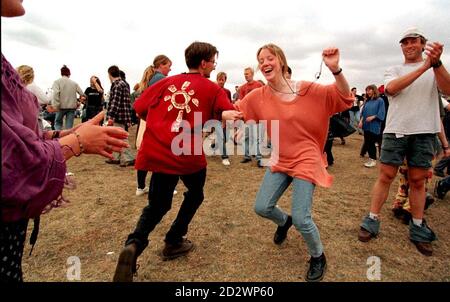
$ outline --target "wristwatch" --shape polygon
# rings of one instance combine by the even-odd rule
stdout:
[[[442,65],[442,61],[440,60],[431,66],[433,67],[431,68],[438,68]]]

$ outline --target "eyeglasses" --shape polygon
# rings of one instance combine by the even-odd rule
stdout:
[[[207,62],[213,63],[214,67],[218,66],[217,65],[217,62],[215,61],[209,61]]]

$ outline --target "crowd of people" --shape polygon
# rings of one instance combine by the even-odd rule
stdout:
[[[24,64],[14,69],[2,53],[2,192],[0,232],[0,281],[22,282],[22,258],[27,227],[30,219],[38,220],[41,214],[60,204],[64,186],[68,184],[66,161],[84,154],[97,154],[107,158],[106,163],[123,167],[134,166],[137,171],[137,196],[147,195],[148,203],[143,209],[134,229],[127,237],[117,263],[113,280],[131,282],[137,270],[137,259],[150,243],[149,236],[170,209],[177,184],[181,180],[186,189],[178,214],[166,234],[161,255],[163,260],[172,260],[193,251],[194,242],[187,238],[189,225],[203,201],[207,170],[207,162],[203,148],[204,135],[200,129],[210,120],[217,120],[215,145],[221,152],[223,166],[230,166],[226,142],[236,140],[229,131],[228,122],[246,121],[241,135],[245,152],[241,164],[249,163],[256,156],[257,167],[267,169],[255,198],[254,210],[257,215],[270,220],[276,225],[272,241],[279,246],[286,240],[289,229],[294,226],[306,243],[310,259],[305,279],[314,282],[324,279],[327,266],[324,245],[312,216],[313,194],[316,186],[331,187],[333,179],[326,168],[335,162],[330,150],[335,136],[345,143],[345,134],[330,127],[330,119],[338,114],[354,130],[365,137],[359,156],[370,156],[364,166],[368,168],[379,166],[379,176],[373,188],[369,214],[363,218],[358,231],[358,240],[368,242],[379,234],[380,222],[379,214],[398,171],[403,175],[393,207],[394,214],[408,213],[409,237],[420,253],[430,257],[433,252],[432,243],[437,237],[423,217],[424,211],[432,202],[426,192],[426,183],[431,177],[434,159],[443,151],[444,158],[434,167],[435,174],[443,178],[437,181],[434,190],[436,198],[443,198],[450,187],[449,164],[450,150],[448,140],[449,120],[445,113],[450,104],[441,95],[450,95],[450,76],[440,59],[444,46],[438,42],[427,43],[426,35],[415,27],[406,31],[399,40],[405,62],[387,69],[383,86],[367,85],[364,96],[359,96],[355,87],[351,90],[340,64],[341,54],[338,48],[332,47],[322,50],[323,63],[334,77],[334,82],[326,85],[308,81],[293,81],[284,51],[272,42],[262,46],[256,52],[256,63],[266,82],[254,80],[254,69],[249,67],[244,69],[245,84],[236,87],[233,96],[225,86],[228,74],[219,71],[215,82],[208,79],[216,67],[219,50],[211,43],[193,42],[185,50],[186,72],[169,77],[172,61],[165,55],[156,56],[132,92],[123,72],[116,64],[107,69],[111,85],[107,102],[104,98],[105,91],[98,77],[94,75],[90,78],[90,85],[84,92],[72,78],[69,66],[61,67],[61,77],[54,82],[50,96],[34,84],[34,69]],[[21,0],[2,0],[2,17],[22,16],[25,12]],[[291,213],[287,213],[276,205],[291,184],[293,189]],[[261,153],[263,132],[269,137],[270,159],[265,162]],[[132,153],[128,135],[133,123],[137,125],[136,145],[137,155]],[[74,122],[80,102],[85,110],[80,124]],[[148,187],[146,177],[149,171],[151,175]]]

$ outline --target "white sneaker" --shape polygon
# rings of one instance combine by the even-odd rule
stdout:
[[[173,193],[173,195],[176,195],[178,193],[177,190],[174,190]]]
[[[149,188],[147,187],[146,187],[143,189],[137,188],[136,191],[136,196],[141,196],[149,192]]]
[[[222,162],[223,165],[228,166],[230,165],[230,161],[227,159],[223,159]]]
[[[369,161],[365,163],[364,162],[364,166],[368,168],[375,167],[376,165],[376,160],[372,159],[369,159]]]

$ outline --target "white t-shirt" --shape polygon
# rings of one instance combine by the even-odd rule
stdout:
[[[388,94],[389,106],[384,133],[390,133],[404,135],[431,133],[440,133],[440,127],[439,104],[440,99],[434,74],[433,69],[429,69],[407,87],[394,96]],[[385,80],[384,84],[386,88],[389,82],[399,77],[409,73],[415,70],[421,66],[424,62],[404,64],[389,68],[385,73]]]
[[[50,103],[51,99],[51,94],[50,96],[46,95],[34,82],[30,84],[25,87],[36,96],[40,105],[46,105]]]

